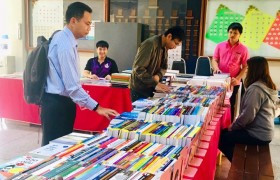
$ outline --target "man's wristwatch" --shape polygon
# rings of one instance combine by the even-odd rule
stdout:
[[[98,103],[95,107],[94,109],[93,107],[93,111],[96,111],[99,106],[99,105]]]

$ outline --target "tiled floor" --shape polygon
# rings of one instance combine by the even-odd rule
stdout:
[[[280,150],[280,125],[275,125],[275,129],[274,138],[270,144],[270,149],[272,161],[274,174],[275,180],[280,180],[280,154],[279,156]],[[222,165],[220,166],[217,165],[215,180],[223,180],[227,178],[227,175],[230,168],[230,163],[224,156],[222,160]]]
[[[31,150],[35,149],[40,147],[42,134],[40,126],[36,126],[11,120],[0,119],[0,164],[1,164],[18,156],[26,154]],[[275,133],[273,141],[270,143],[270,147],[273,165],[273,168],[276,180],[280,180],[280,154],[279,156],[280,148],[280,125],[275,125]],[[230,167],[230,162],[224,157],[222,161],[222,166],[217,166],[216,175],[215,179],[218,180],[226,179],[228,171]]]
[[[42,129],[37,126],[31,125],[24,123],[19,122],[10,120],[0,119],[0,163],[2,163],[6,161],[16,157],[17,156],[26,154],[31,150],[40,147],[41,141],[41,134],[42,134],[41,130]]]

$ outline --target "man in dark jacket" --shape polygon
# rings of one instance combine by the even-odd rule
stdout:
[[[180,27],[176,26],[169,29],[162,35],[157,35],[150,38],[146,40],[142,43],[138,49],[133,65],[132,76],[130,80],[131,97],[133,102],[141,98],[152,97],[155,90],[156,89],[163,92],[170,92],[169,88],[166,85],[159,83],[160,80],[166,72],[167,68],[167,59],[168,55],[167,53],[168,49],[173,49],[180,45],[184,37],[184,31]]]

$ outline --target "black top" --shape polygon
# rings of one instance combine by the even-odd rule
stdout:
[[[85,70],[87,70],[91,72],[93,74],[97,75],[99,77],[103,78],[107,76],[107,75],[111,75],[113,73],[118,73],[118,68],[116,62],[110,58],[106,57],[103,63],[100,64],[98,61],[98,57],[94,57],[94,58],[89,59],[86,65]]]

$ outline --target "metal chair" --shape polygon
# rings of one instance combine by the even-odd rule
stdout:
[[[172,66],[172,68],[170,69],[175,70],[179,70],[179,74],[180,73],[186,74],[186,63],[184,59],[182,58],[181,57],[180,61],[173,61]]]
[[[195,75],[202,76],[210,76],[212,75],[211,62],[209,57],[205,56],[201,56],[197,59],[195,71]]]

